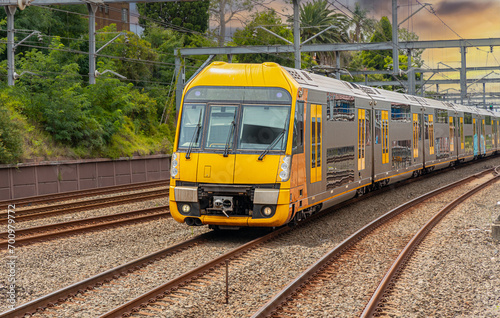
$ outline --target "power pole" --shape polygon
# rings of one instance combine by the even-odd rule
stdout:
[[[466,99],[467,93],[467,77],[466,72],[467,74],[466,67],[466,57],[467,49],[465,45],[461,47],[461,59],[460,80],[460,90],[461,104],[464,105],[464,100]]]
[[[5,6],[5,10],[7,14],[7,49],[8,71],[8,85],[13,86],[15,81],[14,80],[15,67],[14,60],[15,50],[14,37],[15,33],[14,20],[14,15],[16,11],[16,6]]]
[[[294,20],[294,41],[295,63],[295,68],[297,69],[301,69],[301,52],[300,29],[299,8],[299,1],[301,0],[293,0]]]
[[[96,35],[95,20],[96,12],[98,7],[96,4],[88,3],[87,6],[89,14],[89,84],[96,84],[95,72],[96,70]]]
[[[393,73],[395,76],[399,75],[399,65],[398,38],[397,7],[397,0],[392,0],[392,33],[393,55]]]
[[[408,94],[413,95],[415,95],[415,72],[413,68],[412,70],[412,53],[410,49],[409,48],[407,52],[408,62],[408,70],[407,74],[408,78]]]

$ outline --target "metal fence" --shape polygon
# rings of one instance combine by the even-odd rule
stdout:
[[[170,155],[156,155],[145,157],[129,158],[116,160],[102,159],[51,162],[29,163],[17,165],[6,165],[0,166],[0,200],[5,200],[63,192],[81,190],[157,180],[169,180]]]

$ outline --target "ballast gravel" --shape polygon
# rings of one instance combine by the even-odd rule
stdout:
[[[158,313],[158,317],[206,317],[223,316],[229,313],[237,317],[249,316],[290,281],[328,251],[363,226],[393,208],[431,190],[445,185],[491,166],[500,165],[500,157],[462,168],[454,170],[406,186],[397,186],[367,200],[343,208],[287,237],[269,244],[257,254],[250,255],[241,262],[230,265],[230,282],[238,282],[230,285],[228,305],[224,304],[224,282],[218,278],[203,291],[205,297],[181,306],[168,306],[163,313]],[[198,234],[209,231],[207,227],[197,227],[189,228],[170,219],[163,219],[150,222],[70,237],[39,244],[21,247],[15,250],[16,260],[16,299],[18,305],[137,258],[187,239]],[[7,279],[8,271],[6,265],[1,273],[0,310],[7,310]],[[498,262],[484,262],[480,265],[489,267],[491,271],[498,270]],[[113,300],[103,297],[101,301],[103,306]],[[240,301],[236,301],[239,294],[249,295]],[[182,264],[172,264],[172,268],[182,268]],[[236,290],[234,286],[244,286],[245,290]],[[489,210],[492,206],[487,203],[483,209]],[[483,295],[469,295],[480,299]],[[196,259],[199,254],[193,254],[191,258]],[[86,316],[92,316],[92,312],[86,312]],[[487,244],[479,239],[478,244]],[[492,298],[491,293],[483,297]],[[82,307],[82,317],[86,309]],[[491,199],[496,202],[498,196]],[[490,311],[494,313],[494,306]]]
[[[389,314],[400,317],[500,317],[500,242],[491,238],[491,226],[494,220],[500,216],[500,209],[497,204],[500,200],[500,183],[497,182],[465,202],[458,208],[449,213],[434,229],[423,242],[423,247],[418,249],[395,286],[397,292],[388,297]]]

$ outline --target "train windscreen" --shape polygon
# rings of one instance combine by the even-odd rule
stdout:
[[[265,149],[272,144],[274,145],[268,150],[284,150],[286,143],[286,133],[288,126],[288,120],[290,112],[290,107],[284,106],[252,105],[243,105],[239,136],[238,149],[249,149],[258,150]]]
[[[277,151],[286,149],[286,141],[291,108],[291,94],[282,88],[210,87],[195,87],[186,93],[181,119],[178,148],[227,149],[234,146],[241,151]]]

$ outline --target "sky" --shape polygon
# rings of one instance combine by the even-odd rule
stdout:
[[[398,21],[402,21],[419,9],[425,4],[429,4],[400,26],[418,35],[420,40],[478,39],[491,38],[500,38],[500,0],[398,0]],[[362,8],[368,11],[368,16],[378,20],[383,16],[387,16],[392,22],[392,0],[327,0],[332,4],[331,8],[337,8],[350,15],[349,9],[354,12],[355,2],[359,2]],[[450,67],[459,69],[461,65],[460,60],[460,49],[426,49],[422,55],[426,67],[433,68],[446,68],[445,64]],[[492,53],[490,47],[481,47],[479,48],[469,48],[467,52],[467,67],[488,66],[500,66],[500,47],[494,47]],[[292,14],[292,5],[282,0],[271,2],[270,6],[287,14]],[[468,78],[479,79],[487,75],[488,78],[500,77],[500,70],[488,75],[488,71],[467,72]],[[459,72],[448,72],[434,75],[433,79],[459,78]],[[474,84],[469,87],[469,92],[483,92],[482,84]],[[486,90],[500,92],[500,84],[487,84]],[[457,90],[458,86],[451,86],[439,87],[443,89]],[[301,4],[310,0],[300,0]],[[427,89],[436,90],[435,86]]]
[[[477,38],[500,37],[500,22],[499,18],[500,10],[500,1],[496,0],[420,0],[421,4],[430,3],[431,7],[427,6],[426,8],[434,10],[438,17],[429,12],[427,9],[423,9],[401,26],[418,33],[423,40],[435,40],[442,39],[457,38],[457,35],[447,27],[437,18],[439,17],[452,29],[461,36],[465,38]],[[392,4],[391,0],[359,0],[361,5],[377,18],[386,15],[392,20],[391,16]],[[422,7],[416,0],[398,0],[398,20],[402,20],[412,13]],[[348,6],[354,7],[354,1],[347,1]]]

